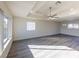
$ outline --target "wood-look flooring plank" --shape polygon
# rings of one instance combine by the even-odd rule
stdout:
[[[26,40],[18,41],[13,42],[12,46],[9,53],[7,57],[10,58],[57,58],[66,57],[64,58],[68,57],[72,57],[71,58],[75,57],[79,58],[79,37],[70,36],[64,35],[58,35],[56,36],[51,36],[39,38],[34,39],[30,39]]]

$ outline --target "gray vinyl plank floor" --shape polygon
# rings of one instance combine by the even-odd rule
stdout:
[[[67,58],[67,57],[71,58],[75,57],[73,58],[79,58],[79,37],[70,36],[64,35],[57,35],[55,36],[51,36],[39,38],[33,39],[22,40],[13,42],[12,46],[9,53],[7,57],[10,58]]]

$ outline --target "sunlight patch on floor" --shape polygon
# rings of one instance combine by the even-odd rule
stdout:
[[[67,57],[65,58],[69,57],[72,58],[70,57],[74,58],[72,57],[79,57],[79,51],[77,51],[69,47],[65,46],[61,46],[49,45],[28,45],[28,46],[34,57],[39,58],[48,58],[46,57],[51,58],[52,57],[57,58],[55,57],[60,58],[58,57],[62,58],[60,57]]]

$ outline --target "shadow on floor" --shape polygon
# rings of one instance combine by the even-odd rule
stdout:
[[[26,44],[25,42],[13,42],[12,46],[7,57],[8,58],[33,58],[33,56],[29,48]]]

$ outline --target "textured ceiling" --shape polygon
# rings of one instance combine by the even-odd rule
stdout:
[[[54,4],[57,2],[55,1],[37,1],[39,2],[35,1],[33,1],[29,2],[31,1],[27,1],[21,2],[23,1],[19,2],[16,2],[18,1],[14,2],[10,1],[12,2],[5,2],[8,7],[11,11],[14,17],[15,16],[26,18],[30,18],[33,19],[31,18],[35,19],[48,20],[49,11],[49,7],[52,7],[52,14],[53,16],[56,12],[57,13],[57,17],[59,17],[54,20],[56,21],[69,20],[70,17],[70,20],[77,19],[78,19],[79,15],[79,3],[77,0],[76,2],[70,1],[65,1],[63,2],[62,0],[60,5],[58,5]]]

